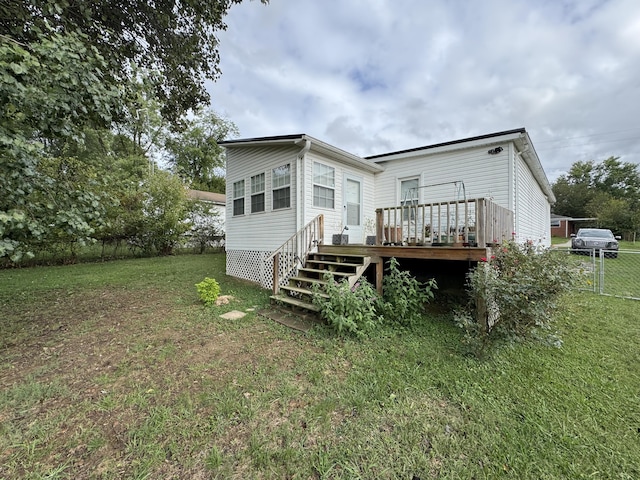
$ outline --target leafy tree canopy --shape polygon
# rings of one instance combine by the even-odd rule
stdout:
[[[601,162],[590,161],[574,163],[568,173],[559,177],[552,187],[557,200],[553,209],[554,213],[578,218],[595,217],[602,227],[610,228],[621,233],[628,233],[637,231],[640,226],[640,219],[637,213],[640,208],[640,175],[639,166],[633,163],[620,161],[618,157],[611,157]]]
[[[224,160],[223,151],[218,142],[238,135],[238,129],[234,123],[226,119],[219,117],[213,110],[201,110],[196,113],[193,118],[187,121],[186,128],[179,133],[175,133],[168,138],[165,145],[167,154],[167,159],[173,171],[196,188],[220,193],[224,193]]]
[[[231,5],[241,3],[242,0],[158,0],[154,2],[142,0],[0,0],[0,34],[26,45],[40,41],[54,32],[59,34],[74,33],[81,34],[86,48],[95,47],[108,64],[109,83],[116,84],[131,77],[131,63],[159,72],[164,81],[156,83],[156,94],[163,104],[163,116],[175,121],[185,112],[207,102],[209,98],[204,86],[205,79],[215,79],[220,75],[217,31],[226,29],[223,19]]]

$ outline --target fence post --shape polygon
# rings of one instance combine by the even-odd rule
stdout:
[[[599,254],[600,265],[599,278],[599,294],[604,294],[604,253],[602,249],[600,249]],[[595,250],[594,252],[594,261],[595,259]]]

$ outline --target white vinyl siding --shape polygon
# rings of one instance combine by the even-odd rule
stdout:
[[[313,206],[317,207],[333,209],[335,206],[335,168],[323,164],[318,162],[313,162]]]
[[[431,203],[458,200],[466,199],[479,198],[490,198],[503,207],[513,209],[509,202],[508,157],[507,148],[497,155],[488,155],[486,146],[431,154],[425,153],[408,158],[389,161],[381,161],[380,165],[385,167],[385,171],[376,175],[376,208],[397,206],[402,199],[400,180],[420,175],[419,203]],[[460,182],[464,182],[464,190]]]
[[[364,229],[363,238],[356,238],[352,231],[349,235],[349,243],[364,243],[365,235],[375,235],[375,211],[374,204],[375,190],[373,173],[363,171],[350,165],[346,165],[338,160],[322,155],[317,152],[311,151],[305,156],[305,182],[304,191],[309,192],[313,190],[314,164],[317,162],[334,169],[335,187],[334,205],[332,209],[314,206],[313,195],[305,195],[304,201],[305,205],[305,212],[304,225],[320,214],[324,214],[324,229],[325,235],[323,240],[325,244],[331,245],[333,234],[339,234],[343,227],[343,207],[344,203],[343,180],[345,174],[359,177],[362,181],[362,218]]]
[[[272,252],[296,232],[295,201],[295,196],[291,196],[291,208],[272,210],[271,181],[272,170],[287,163],[291,163],[290,181],[290,191],[295,192],[295,164],[294,160],[299,150],[299,146],[279,146],[277,147],[260,147],[226,148],[227,166],[226,170],[228,190],[227,196],[226,245],[226,250],[257,251]],[[231,187],[234,182],[242,179],[249,185],[251,177],[265,172],[265,214],[248,215],[233,217],[233,192]]]
[[[546,246],[550,246],[550,206],[545,196],[527,165],[520,157],[516,157],[516,195],[515,226],[516,238],[520,243],[529,240]]]

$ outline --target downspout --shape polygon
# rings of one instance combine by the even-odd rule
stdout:
[[[303,172],[305,156],[311,147],[311,141],[303,136],[301,140],[295,143],[299,146],[303,141],[304,144],[299,152],[298,151],[296,162],[296,210],[299,212],[296,216],[296,233],[305,225],[305,215],[306,213],[304,197],[304,176]]]

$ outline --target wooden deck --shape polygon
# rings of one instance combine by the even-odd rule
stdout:
[[[436,246],[406,246],[382,245],[375,246],[354,244],[337,246],[320,244],[317,249],[319,254],[324,253],[334,255],[344,254],[349,255],[363,255],[371,257],[371,264],[375,264],[375,281],[377,292],[382,293],[384,269],[384,262],[391,257],[402,259],[458,261],[471,262],[478,262],[491,256],[491,247]]]
[[[391,245],[379,246],[375,246],[353,244],[337,246],[320,244],[317,250],[322,253],[340,254],[338,253],[365,255],[371,257],[373,262],[379,259],[387,259],[392,257],[399,258],[423,259],[430,260],[471,261],[478,261],[490,255],[490,247],[436,246],[397,246]]]

